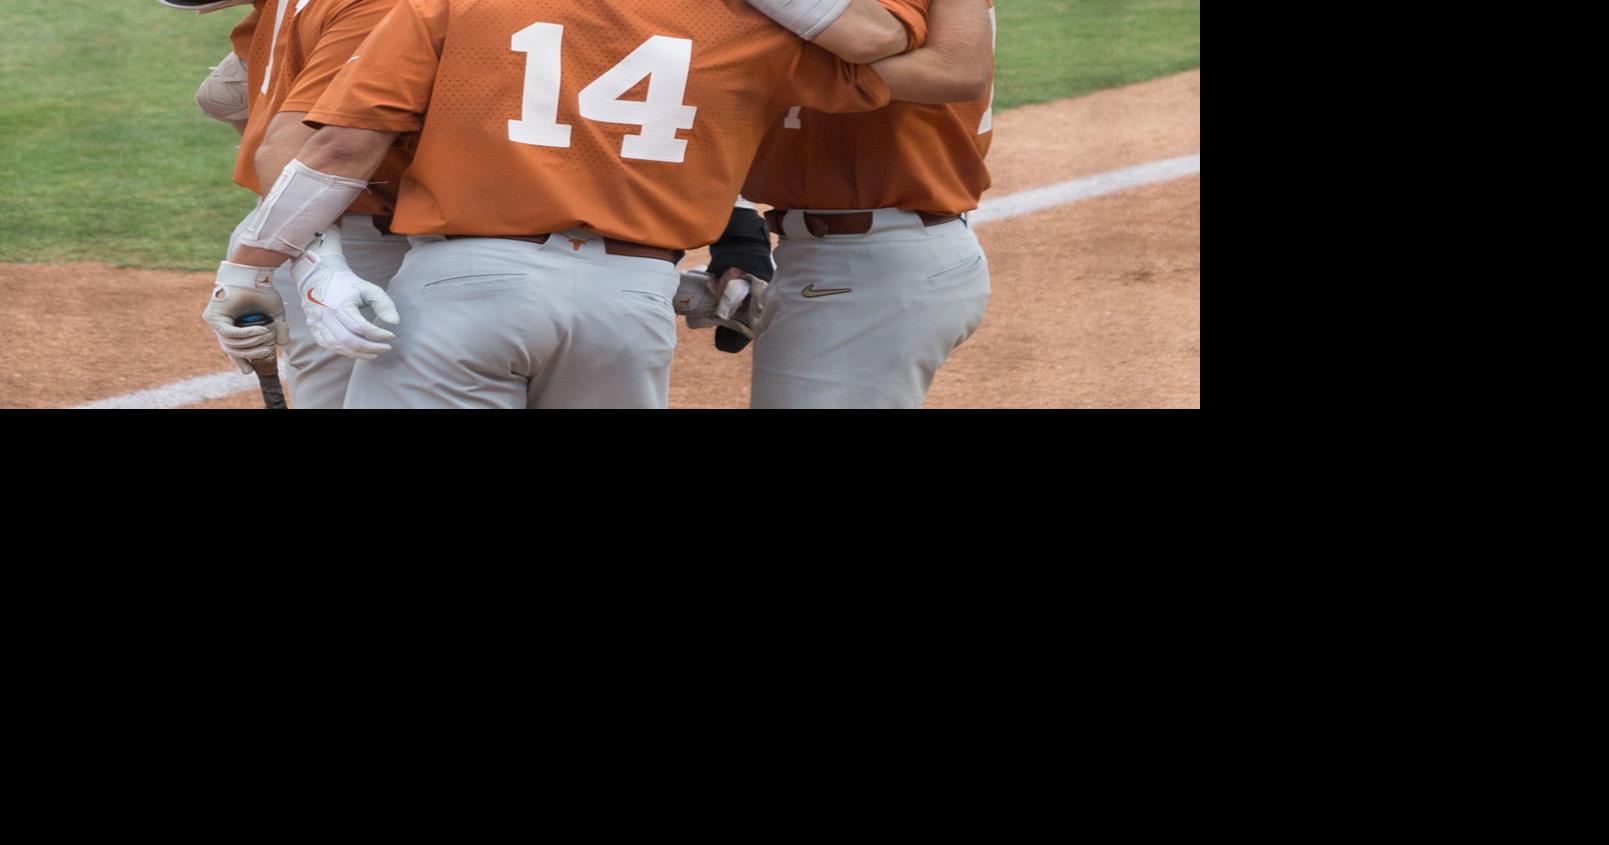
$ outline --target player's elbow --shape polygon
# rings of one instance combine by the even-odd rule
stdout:
[[[944,64],[932,81],[931,94],[934,102],[947,103],[971,102],[982,98],[989,93],[993,80],[992,68],[986,63],[958,61]]]
[[[207,116],[219,121],[235,124],[245,120],[248,115],[247,73],[244,63],[235,54],[231,53],[202,81],[196,92],[196,104]]]

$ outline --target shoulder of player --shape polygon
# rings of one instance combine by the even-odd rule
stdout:
[[[337,20],[347,15],[390,11],[400,0],[310,0],[309,6],[300,13],[304,19],[325,22]]]
[[[372,17],[388,13],[400,0],[309,0],[308,5],[299,13],[298,26],[304,35],[314,37],[350,17],[357,16]]]

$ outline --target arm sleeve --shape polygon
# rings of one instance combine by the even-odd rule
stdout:
[[[243,63],[249,59],[253,40],[260,16],[259,12],[254,8],[231,32],[230,38],[233,50]]]
[[[304,122],[315,127],[330,125],[379,131],[413,132],[419,129],[429,103],[447,27],[447,0],[401,0],[357,49],[310,110]]]
[[[851,64],[814,45],[804,44],[786,78],[772,99],[773,106],[787,108],[799,106],[823,112],[844,113],[873,111],[891,103],[891,94],[886,83],[870,65]]]
[[[360,0],[346,5],[325,22],[311,51],[306,57],[302,70],[294,80],[290,93],[280,107],[280,111],[305,112],[313,108],[336,75],[340,72],[396,4],[373,0]]]
[[[838,20],[851,4],[851,0],[748,0],[749,5],[759,10],[785,28],[807,41],[814,39]]]
[[[920,48],[926,41],[928,34],[928,17],[930,0],[880,0],[881,4],[905,26],[908,36],[907,52]]]

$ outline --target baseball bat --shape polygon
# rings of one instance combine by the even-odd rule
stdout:
[[[277,369],[277,356],[271,356],[266,358],[254,360],[250,362],[256,372],[266,410],[285,410],[287,407]],[[249,314],[237,318],[234,323],[236,327],[244,327],[267,324],[272,322],[270,318],[262,314]]]

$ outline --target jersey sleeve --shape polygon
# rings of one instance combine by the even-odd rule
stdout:
[[[881,4],[903,24],[907,30],[908,40],[907,52],[918,48],[925,44],[928,34],[928,19],[930,0],[880,0]]]
[[[260,13],[254,8],[233,29],[230,36],[232,47],[237,57],[243,62],[248,61],[251,51],[256,28],[260,19]]]
[[[864,112],[878,109],[891,103],[891,93],[886,83],[870,65],[850,64],[816,45],[804,44],[784,82],[771,99],[774,107],[802,106],[813,110],[836,113]]]
[[[357,48],[312,107],[304,122],[313,126],[331,125],[379,131],[417,132],[430,99],[446,31],[448,16],[448,0],[401,0]]]
[[[311,52],[306,56],[304,66],[293,82],[290,93],[280,107],[280,111],[305,112],[313,108],[336,75],[343,69],[369,35],[397,4],[380,0],[357,0],[342,7],[323,23]]]

